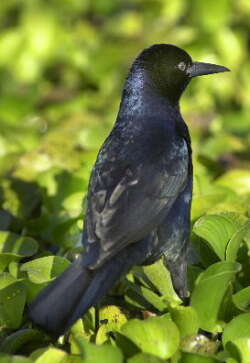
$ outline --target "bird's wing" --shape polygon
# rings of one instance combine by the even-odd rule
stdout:
[[[106,161],[99,163],[92,174],[88,198],[88,207],[85,225],[87,230],[88,238],[88,245],[98,241],[101,247],[100,253],[112,255],[125,246],[143,238],[159,224],[169,208],[170,208],[180,192],[185,187],[188,175],[188,165],[189,161],[188,150],[186,143],[182,138],[182,148],[172,153],[167,161],[160,157],[158,162],[153,162],[149,160],[139,163],[133,163],[129,164],[115,161]]]

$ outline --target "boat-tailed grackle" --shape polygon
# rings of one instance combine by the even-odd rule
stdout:
[[[45,288],[30,306],[29,315],[34,322],[53,335],[58,336],[62,334],[92,306],[96,305],[114,284],[135,265],[151,264],[162,256],[170,271],[174,287],[182,299],[188,295],[186,269],[188,264],[186,254],[190,228],[190,209],[192,197],[192,152],[189,132],[180,112],[179,103],[180,97],[193,77],[208,74],[229,71],[225,67],[213,64],[192,61],[188,53],[174,45],[166,44],[156,44],[142,51],[134,61],[125,84],[116,122],[109,136],[101,148],[90,178],[87,201],[87,209],[83,239],[85,251],[62,275]]]

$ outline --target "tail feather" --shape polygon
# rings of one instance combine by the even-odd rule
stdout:
[[[110,261],[96,271],[92,271],[85,267],[82,262],[82,256],[77,260],[57,279],[44,289],[35,301],[31,303],[29,310],[29,316],[33,322],[37,324],[45,330],[56,337],[61,335],[92,306],[94,306],[106,295],[108,291],[120,278],[124,274],[130,269],[131,265],[124,258],[122,262],[121,256]]]
[[[86,267],[84,256],[79,257],[63,274],[46,288],[42,292],[35,301],[31,303],[30,307],[29,316],[33,321],[51,334],[57,336],[61,335],[92,306],[95,306],[107,293],[110,289],[121,277],[129,271],[131,267],[144,261],[148,251],[148,246],[150,239],[145,239],[136,244],[132,244],[120,252],[98,269],[92,270]]]
[[[79,318],[84,315],[84,314],[91,306],[95,306],[107,293],[118,280],[130,270],[131,264],[125,259],[122,260],[120,255],[119,258],[114,259],[95,272],[95,274],[92,280],[87,289],[81,297],[78,302],[67,324],[67,329]]]
[[[67,323],[75,308],[91,281],[91,272],[82,265],[82,257],[80,257],[58,278],[42,291],[35,301],[30,304],[29,311],[29,316],[33,322],[37,324],[50,333],[56,336],[61,335],[66,329]]]

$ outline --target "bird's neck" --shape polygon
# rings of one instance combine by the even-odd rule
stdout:
[[[176,103],[171,101],[167,97],[158,90],[144,69],[139,68],[133,70],[128,77],[124,89],[118,117],[120,119],[126,119],[127,121],[133,119],[145,119],[143,120],[161,118],[166,119],[175,117],[180,115],[179,103],[177,99]]]

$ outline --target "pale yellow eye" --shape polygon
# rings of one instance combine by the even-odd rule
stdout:
[[[185,71],[186,67],[186,66],[185,62],[180,62],[177,66],[179,70],[184,71]]]

